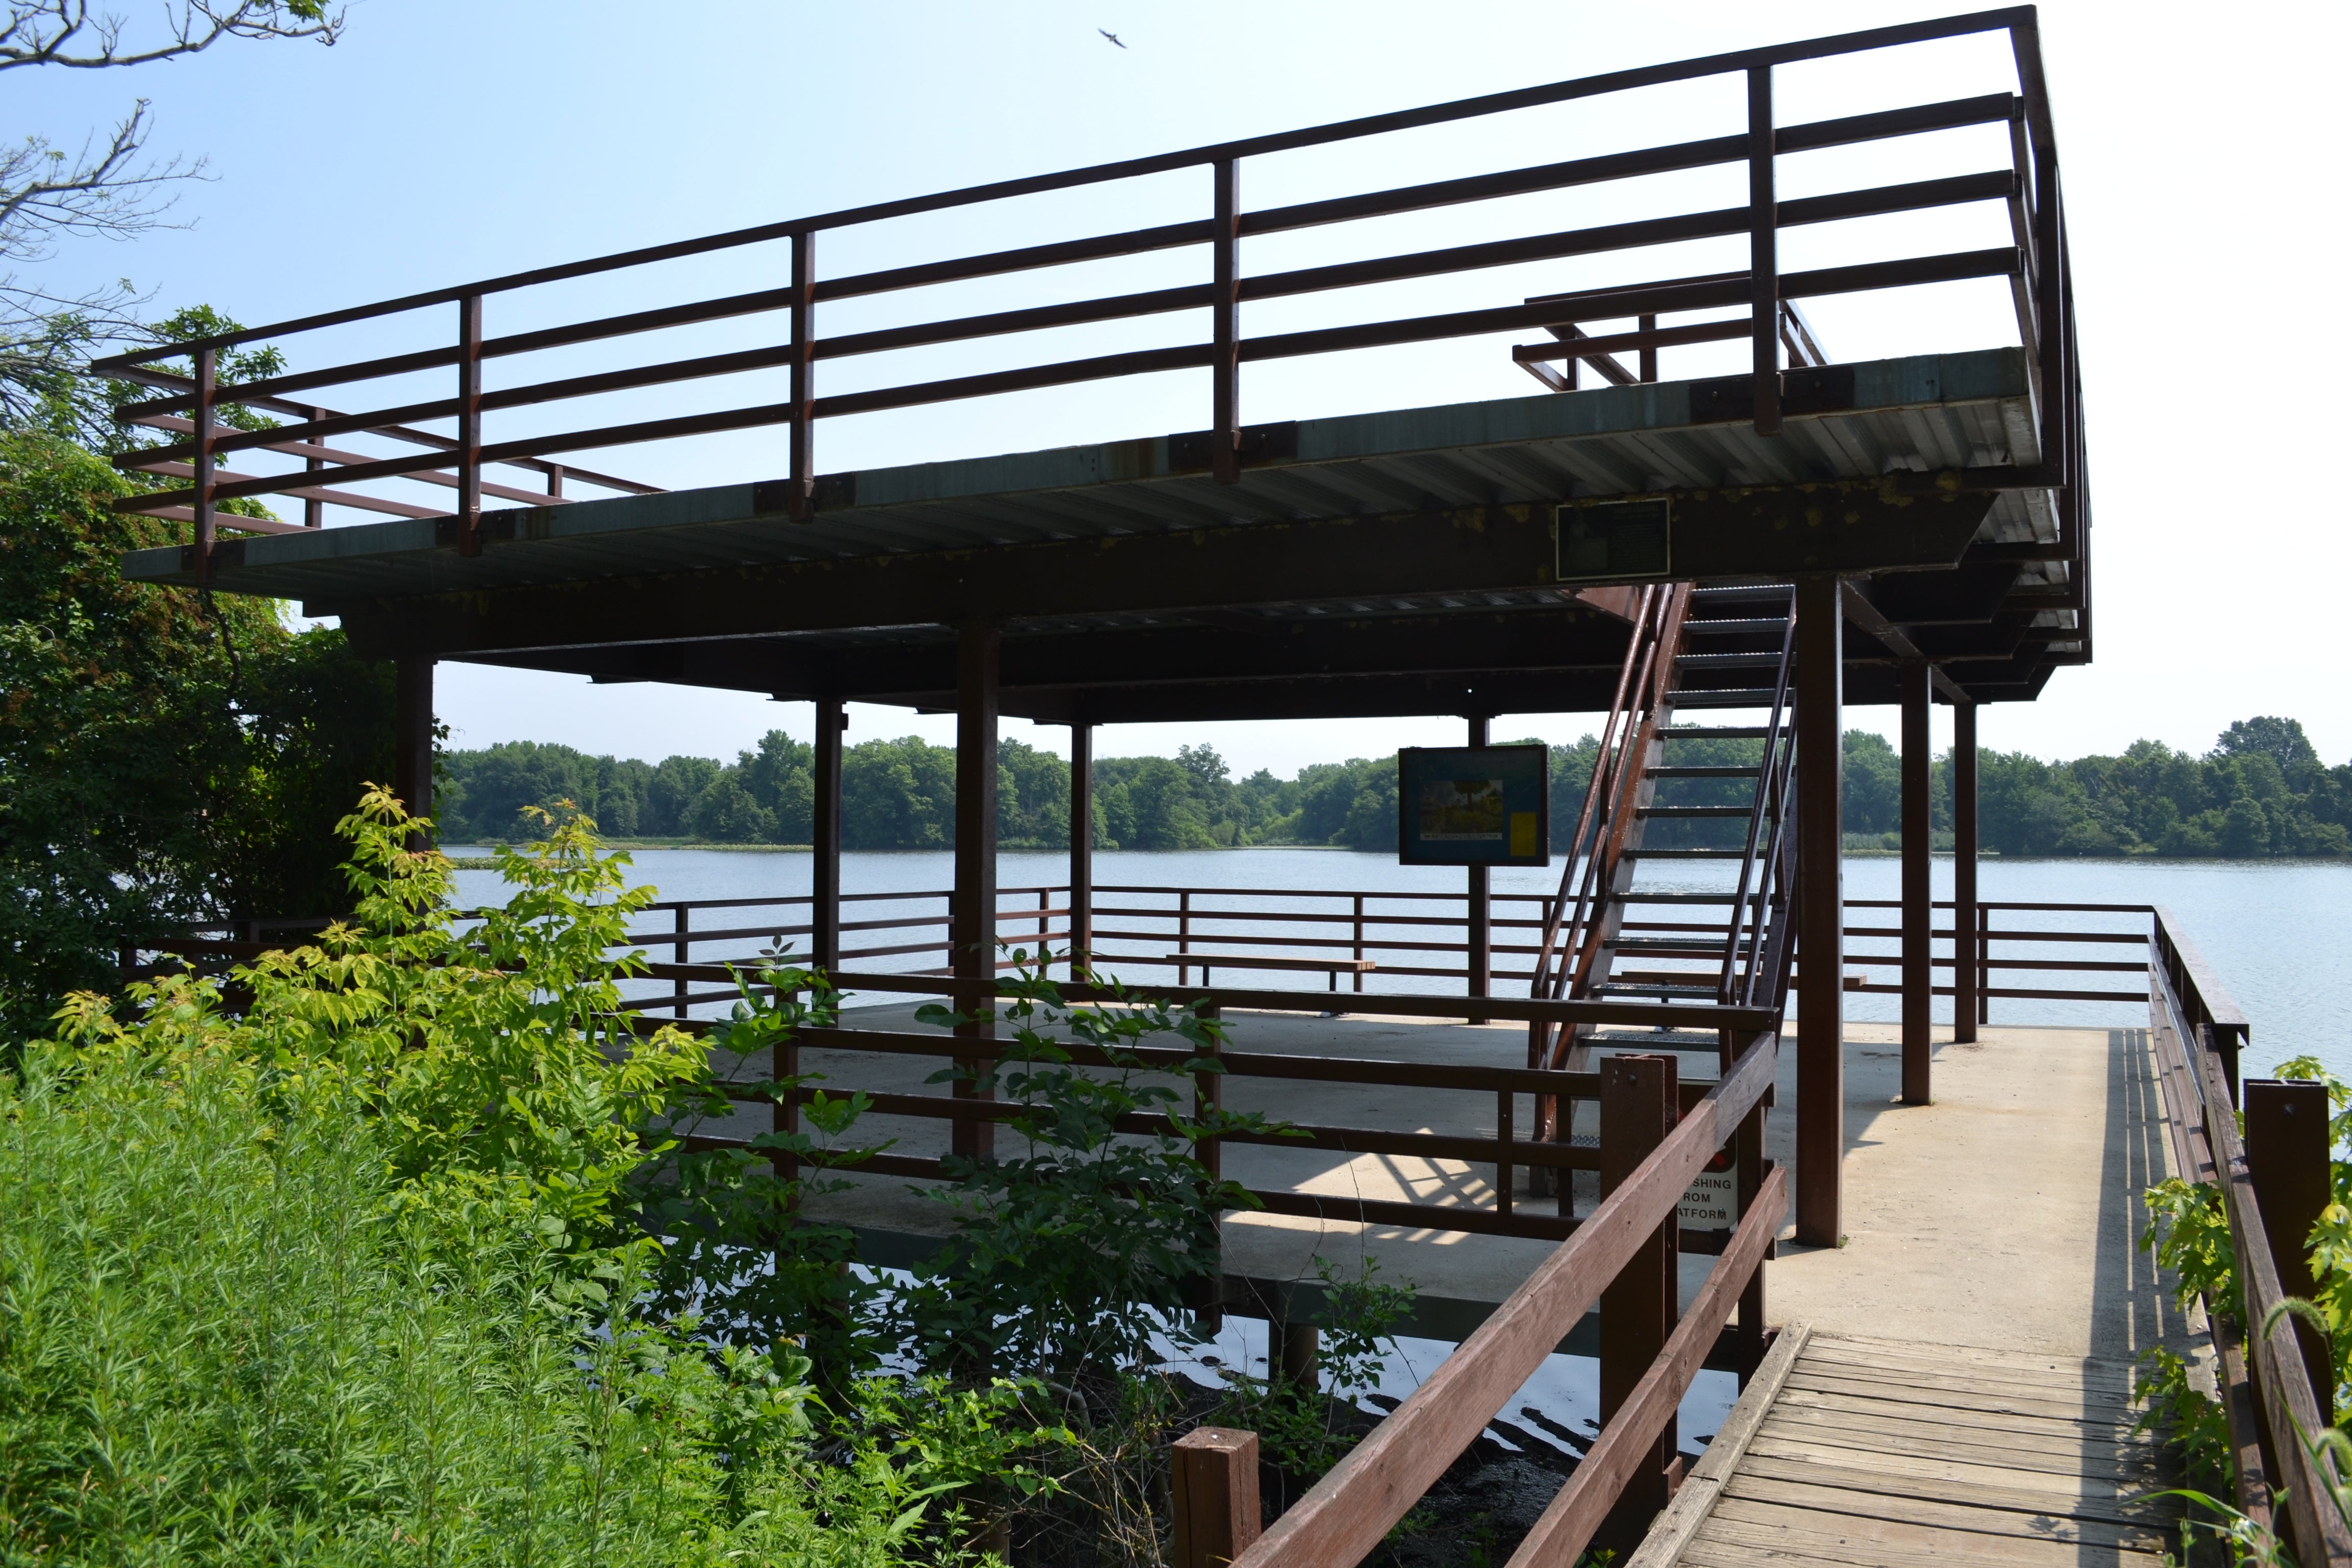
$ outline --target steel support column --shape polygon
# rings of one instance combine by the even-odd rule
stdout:
[[[842,755],[846,717],[842,699],[828,698],[816,700],[813,790],[811,959],[814,964],[831,975],[841,964],[842,877]]]
[[[1490,867],[1475,863],[1466,868],[1467,921],[1466,943],[1467,995],[1483,999],[1490,994],[1492,958]],[[1490,718],[1475,714],[1467,720],[1467,745],[1483,748],[1490,743]],[[1472,1012],[1467,1022],[1482,1025],[1488,1020],[1483,1013]]]
[[[958,1013],[983,1016],[957,1027],[959,1038],[994,1039],[992,987],[996,957],[999,671],[1001,648],[1000,628],[992,622],[974,621],[960,627],[956,765],[954,880],[950,910],[950,936],[954,999]],[[993,1123],[958,1119],[950,1139],[955,1153],[982,1160],[993,1152]],[[954,1090],[959,1098],[994,1098],[975,1083],[961,1077]],[[966,1074],[986,1072],[992,1065],[981,1058],[959,1058],[958,1065]]]
[[[1797,1110],[1795,1168],[1796,1239],[1802,1245],[1836,1246],[1842,1230],[1843,1035],[1842,609],[1839,580],[1832,574],[1810,574],[1798,579],[1797,751],[1799,856]]]
[[[1926,1105],[1931,1100],[1933,972],[1931,706],[1930,668],[1925,661],[1908,660],[1899,669],[1901,723],[1901,835],[1900,916],[1901,1029],[1901,1100],[1907,1105]]]
[[[1952,815],[1955,833],[1953,937],[1954,977],[1954,1042],[1969,1044],[1977,1040],[1983,978],[1979,963],[1978,854],[1979,847],[1977,712],[1974,703],[1958,703],[1954,710],[1954,742],[1951,760]]]
[[[394,789],[412,817],[428,817],[433,810],[432,787],[435,746],[433,694],[435,660],[425,657],[405,657],[395,660]],[[412,841],[412,847],[423,847],[428,840],[420,833]]]
[[[1068,954],[1070,973],[1074,981],[1090,970],[1092,942],[1093,847],[1091,838],[1092,724],[1074,723],[1071,727],[1069,795],[1069,895]]]

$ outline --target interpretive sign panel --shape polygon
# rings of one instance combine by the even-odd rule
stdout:
[[[1400,861],[1404,864],[1545,866],[1549,860],[1549,755],[1543,745],[1405,749],[1399,751]]]

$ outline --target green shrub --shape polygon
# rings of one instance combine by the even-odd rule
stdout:
[[[0,1547],[8,1562],[74,1563],[832,1563],[862,1567],[971,1561],[976,1483],[1017,1496],[1053,1488],[1028,1460],[1059,1441],[1053,1427],[1015,1415],[1020,1388],[852,1379],[821,1402],[790,1343],[741,1348],[714,1342],[694,1320],[650,1313],[661,1248],[635,1226],[633,1184],[664,1148],[639,1130],[709,1088],[700,1049],[672,1031],[640,1039],[612,1021],[615,970],[602,951],[642,897],[619,892],[619,858],[598,856],[585,823],[560,824],[532,853],[500,858],[514,896],[469,934],[453,929],[442,858],[404,848],[411,824],[377,791],[345,823],[358,914],[309,949],[271,956],[233,977],[252,997],[242,1017],[225,1014],[215,983],[182,977],[132,989],[125,1016],[86,994],[0,1087]]]

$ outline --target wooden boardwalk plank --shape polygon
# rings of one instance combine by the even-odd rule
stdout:
[[[1971,1409],[1961,1406],[1929,1404],[1884,1396],[1792,1385],[1782,1390],[1779,1400],[1784,1405],[1922,1421],[1956,1427],[1969,1427],[2070,1439],[2078,1442],[2094,1436],[2104,1441],[2124,1441],[2129,1438],[2129,1422],[2095,1422],[2030,1412]]]
[[[1807,1368],[1824,1375],[1910,1384],[1923,1388],[1956,1387],[2021,1394],[2042,1399],[2077,1399],[2100,1405],[2128,1405],[2133,1399],[2128,1383],[2079,1380],[2061,1372],[2042,1375],[2006,1370],[1983,1370],[1947,1365],[1941,1368],[1808,1356]]]
[[[1790,1462],[1863,1469],[1880,1474],[2007,1487],[2042,1494],[2045,1507],[2052,1499],[2118,1500],[2141,1497],[2154,1489],[2149,1477],[2095,1476],[2060,1463],[2020,1464],[2018,1456],[2002,1456],[1995,1449],[1977,1448],[1963,1456],[1948,1447],[1922,1443],[1898,1448],[1899,1439],[1881,1438],[1871,1447],[1840,1445],[1833,1437],[1800,1440],[1760,1434],[1750,1445],[1749,1455]]]
[[[1959,1370],[1988,1380],[2040,1386],[2052,1384],[2076,1385],[2127,1394],[2134,1382],[2130,1364],[2093,1359],[2048,1356],[2028,1359],[1977,1360],[1961,1353],[1946,1353],[1946,1347],[1856,1342],[1851,1339],[1817,1336],[1811,1343],[1808,1359],[1819,1364],[1950,1373]]]
[[[1872,1447],[1889,1452],[1949,1453],[1969,1459],[1990,1454],[2019,1468],[2056,1468],[2070,1473],[2152,1477],[2163,1472],[2158,1450],[2145,1442],[2085,1441],[2078,1435],[2041,1436],[1848,1412],[1777,1406],[1760,1430],[1765,1435],[1790,1441],[1816,1441],[1843,1447]]]
[[[1654,1530],[1628,1568],[1721,1568],[1760,1563],[1837,1568],[2053,1568],[2089,1563],[2158,1568],[2164,1549],[2177,1541],[2178,1500],[2156,1498],[2166,1470],[2155,1444],[2133,1432],[2127,1367],[2055,1355],[1915,1344],[1806,1335],[1777,1370],[1771,1389],[1750,1388],[1738,1453],[1718,1456],[1702,1497],[1678,1499],[1674,1528]]]
[[[2103,1498],[2086,1495],[2079,1486],[2062,1493],[2018,1475],[1967,1467],[1977,1473],[1956,1476],[1923,1473],[1920,1468],[1875,1459],[1864,1465],[1825,1463],[1815,1458],[1792,1458],[1759,1453],[1752,1447],[1739,1468],[1742,1475],[1977,1509],[2079,1520],[2097,1520],[2121,1526],[2145,1527],[2150,1519],[2162,1520],[2163,1510],[2142,1500],[2146,1494],[2136,1489]]]
[[[1790,1374],[1789,1388],[1895,1400],[1906,1403],[2003,1415],[2030,1415],[2089,1424],[2130,1426],[2131,1415],[2120,1403],[2105,1407],[2088,1405],[2079,1399],[2032,1395],[2006,1390],[1988,1390],[1958,1379],[1938,1380],[1949,1387],[1915,1381],[1900,1383],[1849,1376],[1801,1363]]]
[[[1710,1520],[1691,1544],[1682,1561],[1707,1568],[1737,1568],[1758,1563],[1839,1564],[1843,1568],[1948,1568],[1981,1564],[1998,1568],[2088,1568],[2100,1564],[2116,1568],[2161,1568],[2161,1554],[2106,1546],[2084,1546],[1930,1531],[1906,1532],[1900,1540],[1885,1540],[1884,1531],[1860,1535],[1839,1528],[1847,1521],[1823,1521],[1825,1528],[1808,1528],[1812,1517],[1784,1510],[1788,1516],[1763,1523]]]

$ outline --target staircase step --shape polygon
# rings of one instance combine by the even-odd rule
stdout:
[[[1737,805],[1709,805],[1706,806],[1654,806],[1639,808],[1638,816],[1654,820],[1710,818],[1748,818],[1751,814],[1751,807]]]
[[[1642,848],[1627,847],[1621,852],[1624,857],[1646,859],[1724,859],[1738,860],[1745,858],[1747,851],[1743,848]]]
[[[1685,653],[1676,655],[1676,667],[1683,669],[1778,668],[1782,659],[1779,652],[1727,652],[1701,654]]]
[[[1654,1030],[1639,1030],[1623,1026],[1607,1031],[1600,1031],[1579,1037],[1580,1043],[1619,1045],[1654,1044],[1685,1048],[1714,1050],[1719,1048],[1716,1032],[1684,1029],[1669,1026],[1662,1026]]]
[[[1615,995],[1680,996],[1714,1001],[1718,996],[1715,986],[1677,986],[1674,985],[1622,984],[1612,981],[1594,986],[1591,993],[1596,996]]]
[[[1619,937],[1607,944],[1618,952],[1664,955],[1689,955],[1719,957],[1725,946],[1724,938],[1718,935],[1691,937]],[[1752,937],[1743,939],[1741,945],[1742,952],[1754,945]]]
[[[1656,765],[1646,770],[1644,776],[1654,778],[1756,778],[1761,773],[1760,766],[1704,765]]]
[[[1794,589],[1788,584],[1762,583],[1756,584],[1702,586],[1695,588],[1692,595],[1693,603],[1717,603],[1733,600],[1771,598],[1793,602]]]
[[[1733,892],[1669,891],[1631,891],[1619,895],[1621,901],[1627,904],[1685,904],[1727,906],[1738,901]]]
[[[1697,738],[1709,739],[1769,739],[1773,732],[1768,726],[1685,726],[1662,729],[1659,733],[1661,739]]]
[[[1769,709],[1772,707],[1776,694],[1770,687],[1714,689],[1678,689],[1671,697],[1676,708],[1729,708]]]
[[[1758,635],[1784,632],[1789,623],[1786,617],[1728,617],[1717,619],[1685,621],[1685,634],[1692,636]]]

